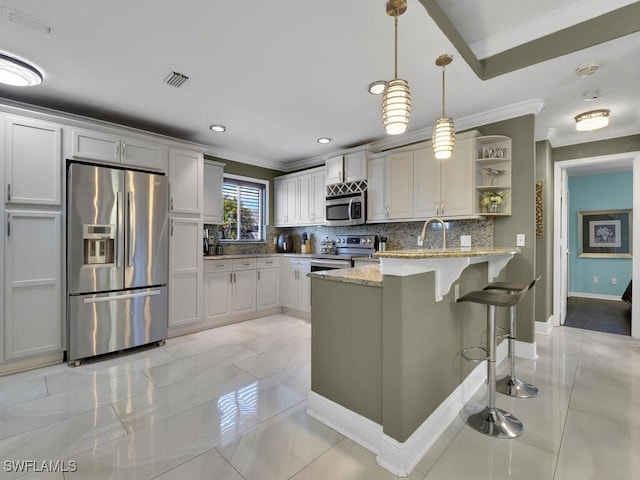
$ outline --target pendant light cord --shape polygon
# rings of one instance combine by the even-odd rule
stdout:
[[[442,117],[445,117],[445,66],[443,66],[442,69]]]
[[[398,72],[398,66],[397,68],[398,62],[398,15],[397,8],[394,17],[394,24],[395,32],[394,41],[395,45],[394,56],[394,78],[397,79],[398,77],[397,70]]]

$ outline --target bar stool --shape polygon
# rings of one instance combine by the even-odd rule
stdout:
[[[525,294],[522,292],[514,294],[483,290],[481,291],[473,291],[459,298],[457,302],[469,302],[487,305],[487,348],[481,347],[467,347],[461,353],[467,360],[478,361],[487,360],[488,405],[473,404],[465,407],[461,413],[462,420],[472,428],[481,433],[498,438],[514,438],[520,436],[524,430],[522,422],[510,413],[495,407],[495,400],[496,385],[495,378],[496,354],[496,330],[495,313],[496,307],[505,307],[510,308],[516,305]],[[481,349],[487,353],[486,357],[478,359],[468,356],[468,351]]]
[[[516,321],[516,304],[510,307],[510,330],[508,336],[508,351],[509,373],[496,381],[496,391],[509,396],[519,398],[531,398],[535,397],[540,393],[537,387],[517,378],[516,374],[515,359]],[[485,287],[484,290],[497,290],[506,291],[510,294],[520,294],[523,296],[537,284],[541,277],[540,275],[530,283],[512,282],[499,282],[493,283]]]

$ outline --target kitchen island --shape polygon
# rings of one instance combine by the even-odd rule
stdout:
[[[485,344],[485,309],[480,305],[455,303],[457,289],[461,294],[482,288],[496,277],[518,250],[514,248],[484,248],[486,249],[409,250],[378,252],[382,264],[368,267],[312,273],[312,383],[307,412],[375,453],[380,464],[396,475],[407,475],[485,380],[484,364],[477,365],[464,361],[460,352],[465,346]],[[506,314],[501,314],[498,321],[506,324]]]

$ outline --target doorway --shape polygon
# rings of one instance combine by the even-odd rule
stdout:
[[[565,324],[567,309],[568,285],[568,257],[570,253],[568,240],[569,236],[568,176],[577,174],[609,172],[617,170],[632,169],[633,175],[633,185],[632,244],[632,254],[640,255],[640,196],[634,193],[640,191],[640,152],[625,153],[557,162],[554,165],[554,263],[553,324],[556,326]],[[640,338],[640,309],[636,300],[636,309],[632,305],[631,320],[631,337]],[[632,277],[640,278],[640,262],[635,257],[632,263]],[[636,281],[633,286],[633,295],[636,299],[640,298],[639,287],[640,282]]]

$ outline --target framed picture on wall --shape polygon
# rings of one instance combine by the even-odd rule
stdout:
[[[631,248],[632,242],[632,209],[627,210],[585,211],[578,212],[578,233],[579,257],[611,258],[632,258],[632,252]]]

